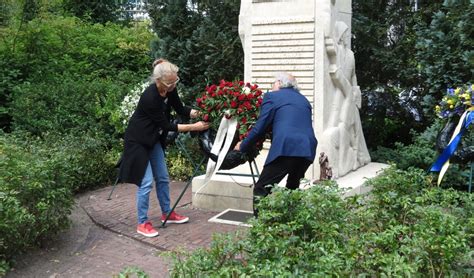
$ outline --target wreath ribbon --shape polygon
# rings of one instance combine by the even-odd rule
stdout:
[[[430,169],[430,172],[440,172],[437,183],[439,186],[450,164],[449,161],[450,158],[454,153],[460,141],[462,136],[469,126],[473,123],[474,119],[474,107],[471,107],[465,111],[462,115],[455,129],[447,147],[443,151],[436,161]]]
[[[229,119],[223,117],[219,126],[211,151],[211,153],[216,155],[218,158],[216,163],[211,159],[208,160],[206,172],[206,179],[211,179],[216,173],[220,168],[228,152],[233,140],[235,134],[237,130],[237,118],[233,117]]]
[[[237,131],[237,119],[234,117],[230,119],[223,117],[220,123],[211,151],[211,153],[216,155],[218,158],[216,162],[209,158],[207,165],[206,172],[203,184],[198,189],[195,194],[197,196],[200,191],[207,186],[207,185],[220,168],[228,152],[233,140],[234,136]]]

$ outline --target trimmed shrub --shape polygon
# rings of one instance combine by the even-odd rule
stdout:
[[[73,192],[93,186],[97,186],[110,181],[112,177],[115,157],[109,153],[102,139],[98,139],[89,134],[85,134],[81,137],[58,135],[47,135],[44,139],[29,137],[24,134],[8,134],[0,133],[0,140],[0,203],[0,260],[9,260],[13,254],[18,253],[67,227],[68,219],[73,202]]]
[[[110,122],[116,107],[122,96],[126,94],[127,84],[118,80],[93,79],[89,81],[85,78],[76,80],[70,75],[57,80],[48,80],[44,82],[34,83],[27,82],[15,87],[10,105],[10,114],[13,119],[13,127],[17,130],[24,130],[36,135],[47,133],[83,133],[89,131],[100,131],[113,136],[115,132],[114,126]]]
[[[367,185],[374,187],[371,194],[343,199],[336,185],[329,183],[313,187],[305,191],[299,190],[291,191],[279,188],[259,203],[259,218],[252,222],[252,227],[246,232],[237,235],[217,236],[209,249],[201,249],[192,253],[180,252],[170,253],[174,260],[171,277],[198,276],[215,277],[318,277],[335,276],[350,277],[425,276],[429,277],[452,276],[469,276],[472,272],[473,229],[474,225],[473,195],[431,186],[431,179],[420,170],[404,171],[391,167],[378,177],[368,181]]]
[[[51,156],[44,157],[40,156],[33,150],[15,143],[21,139],[2,134],[0,138],[0,167],[2,174],[0,178],[0,220],[0,259],[7,259],[17,252],[25,249],[47,235],[56,234],[61,227],[67,227],[68,222],[67,218],[73,202],[71,187],[67,186],[67,177],[62,170],[64,169],[63,161],[56,159],[51,159]]]

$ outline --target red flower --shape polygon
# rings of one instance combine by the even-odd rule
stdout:
[[[209,122],[216,131],[223,116],[228,119],[237,118],[237,128],[240,140],[245,139],[250,131],[258,116],[258,108],[262,102],[262,91],[258,89],[258,85],[247,83],[240,81],[229,82],[221,79],[217,85],[209,85],[204,92],[196,101],[198,108],[202,115],[201,119]]]
[[[217,87],[216,85],[210,85],[212,86],[208,87],[206,91],[210,94],[211,93],[216,91]]]
[[[252,108],[251,103],[249,101],[245,101],[243,105],[249,110]]]

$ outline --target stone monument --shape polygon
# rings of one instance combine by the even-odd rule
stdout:
[[[331,179],[337,179],[370,163],[370,158],[366,145],[359,114],[361,103],[361,95],[356,76],[354,55],[350,48],[351,32],[351,0],[242,0],[239,19],[239,33],[243,47],[245,59],[244,72],[244,81],[258,84],[264,92],[270,89],[276,73],[283,71],[292,73],[298,81],[301,93],[308,98],[313,107],[313,122],[318,144],[317,154],[324,152],[328,159]],[[223,184],[222,180],[216,181],[217,187],[213,189],[212,182],[204,187],[197,177],[193,183],[193,198],[193,205],[204,208],[222,209],[214,203],[221,202],[231,208],[231,204],[237,208],[251,210],[251,189],[236,188],[237,192],[231,196],[226,193],[232,185]],[[306,177],[311,180],[320,179],[320,164],[316,162],[306,173]],[[364,176],[373,176],[383,165],[373,164]],[[252,180],[236,176],[240,184],[251,184]],[[244,165],[233,172],[249,173],[248,166]],[[258,163],[261,170],[266,154],[259,156]],[[346,186],[356,187],[362,184],[352,185],[354,179],[348,178]],[[203,201],[212,196],[216,198]],[[238,201],[232,198],[243,198]],[[243,206],[237,205],[247,203]]]

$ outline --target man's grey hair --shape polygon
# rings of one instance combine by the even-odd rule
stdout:
[[[285,72],[280,72],[275,75],[275,79],[279,81],[280,81],[280,88],[294,88],[295,90],[299,90],[298,84],[295,78],[292,74]]]

